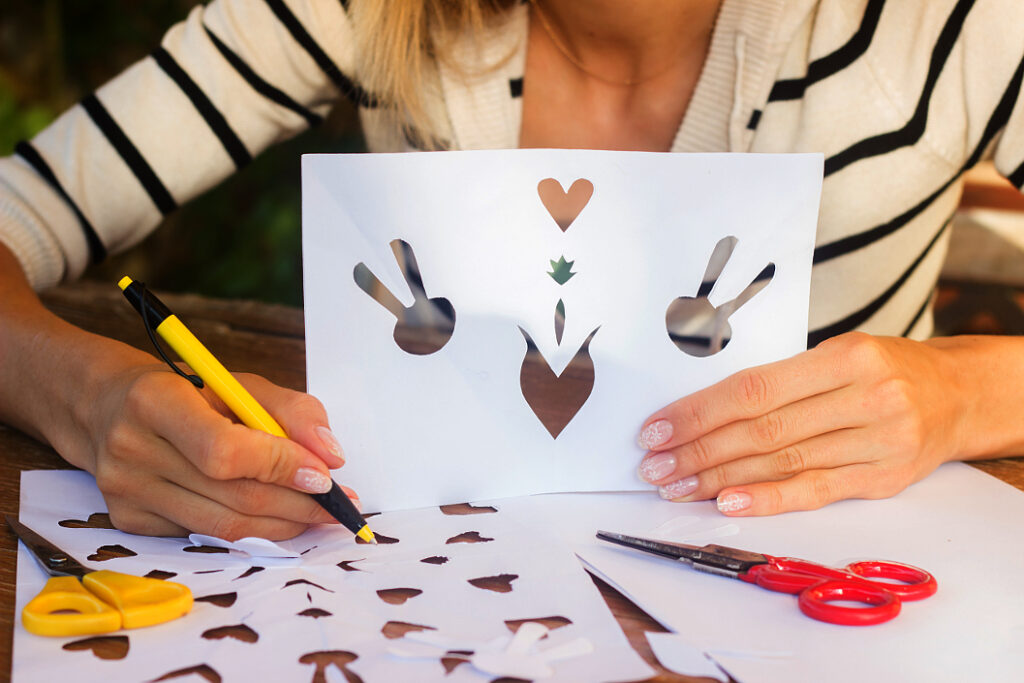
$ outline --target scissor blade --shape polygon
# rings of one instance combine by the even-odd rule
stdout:
[[[767,563],[768,559],[765,555],[733,548],[711,544],[699,547],[685,544],[664,542],[603,531],[598,531],[597,538],[631,548],[674,559],[690,565],[697,570],[738,579],[754,566]]]
[[[676,560],[689,560],[700,554],[700,549],[695,546],[690,546],[683,544],[669,543],[617,533],[604,531],[597,531],[597,538],[633,549],[651,553]]]
[[[5,515],[5,519],[10,527],[32,553],[46,572],[53,576],[75,576],[80,578],[91,571],[84,567],[68,554],[10,515]]]

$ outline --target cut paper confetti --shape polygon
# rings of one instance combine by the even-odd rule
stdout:
[[[446,513],[437,507],[372,516],[375,529],[398,540],[392,544],[358,545],[350,533],[335,525],[315,527],[294,540],[243,544],[251,551],[275,554],[299,549],[299,558],[259,557],[224,548],[218,539],[202,538],[197,546],[184,540],[133,536],[111,529],[60,525],[61,520],[80,519],[106,510],[92,476],[79,471],[42,471],[22,473],[20,520],[92,568],[165,578],[190,586],[196,603],[187,616],[155,627],[123,631],[97,637],[49,638],[27,634],[20,622],[20,609],[41,589],[47,577],[23,547],[19,548],[13,667],[13,681],[63,680],[117,682],[196,676],[212,680],[310,680],[314,674],[364,682],[417,681],[472,682],[529,671],[545,674],[545,681],[628,681],[646,678],[653,673],[629,645],[592,581],[562,542],[505,514],[500,504],[459,506]],[[388,650],[424,634],[459,642],[502,643],[502,648],[475,647],[471,663],[446,673],[445,651],[426,661],[393,656]],[[88,560],[98,547],[117,545],[131,551],[100,560]],[[487,542],[448,543],[459,536],[474,536]],[[187,553],[199,546],[227,552]],[[474,514],[452,514],[452,510],[473,510]]]
[[[323,402],[350,458],[344,476],[369,509],[396,509],[546,492],[642,489],[634,468],[641,454],[634,441],[641,420],[654,410],[745,367],[787,357],[805,349],[811,262],[822,176],[821,155],[669,154],[567,150],[509,150],[420,154],[308,155],[303,158],[303,235],[308,389]],[[496,476],[494,463],[514,463]]]

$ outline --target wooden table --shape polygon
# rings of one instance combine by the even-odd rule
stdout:
[[[280,385],[297,389],[305,389],[305,356],[303,314],[299,309],[249,302],[212,300],[190,295],[160,295],[224,364],[236,371],[257,372]],[[83,328],[146,349],[151,346],[137,315],[125,302],[116,287],[79,282],[76,286],[55,289],[43,296],[46,305],[58,315]],[[68,468],[67,464],[51,449],[12,429],[0,425],[0,503],[3,513],[17,515],[20,472],[24,470]],[[613,589],[599,580],[595,580],[609,606],[633,646],[658,672],[652,682],[709,680],[683,677],[667,672],[654,660],[644,636],[645,631],[665,631],[656,622]],[[0,669],[0,677],[9,681],[12,647],[17,541],[6,527],[0,535],[0,602],[5,606],[0,613],[0,656],[5,664]],[[977,467],[1024,490],[1024,459],[1002,459],[975,463]]]

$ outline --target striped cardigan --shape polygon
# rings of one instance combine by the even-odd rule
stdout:
[[[1005,0],[723,0],[704,69],[671,149],[675,152],[822,152],[825,156],[825,176],[812,279],[809,345],[849,330],[924,338],[932,332],[930,301],[948,243],[948,225],[960,198],[963,171],[987,158],[1018,187],[1024,186],[1024,2]],[[215,0],[172,28],[154,53],[86,97],[30,142],[20,142],[13,157],[0,159],[0,239],[11,248],[37,289],[78,276],[89,262],[137,243],[178,205],[220,181],[268,145],[318,123],[339,96],[358,104],[368,145],[374,151],[410,150],[415,144],[359,85],[347,0]],[[450,149],[513,148],[518,146],[529,5],[518,5],[485,38],[482,59],[502,64],[466,77],[439,63],[423,85],[428,107]],[[456,59],[469,66],[482,58],[468,39],[456,47]]]

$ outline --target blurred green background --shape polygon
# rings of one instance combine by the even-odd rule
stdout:
[[[301,306],[300,155],[307,152],[352,152],[365,150],[354,108],[343,100],[322,125],[263,153],[248,167],[167,217],[157,231],[140,245],[87,270],[85,277],[114,283],[125,273],[158,289],[197,293],[218,297],[253,299]],[[157,46],[164,32],[199,3],[195,0],[1,0],[0,5],[0,154],[9,156],[18,140],[28,139],[74,103]]]

